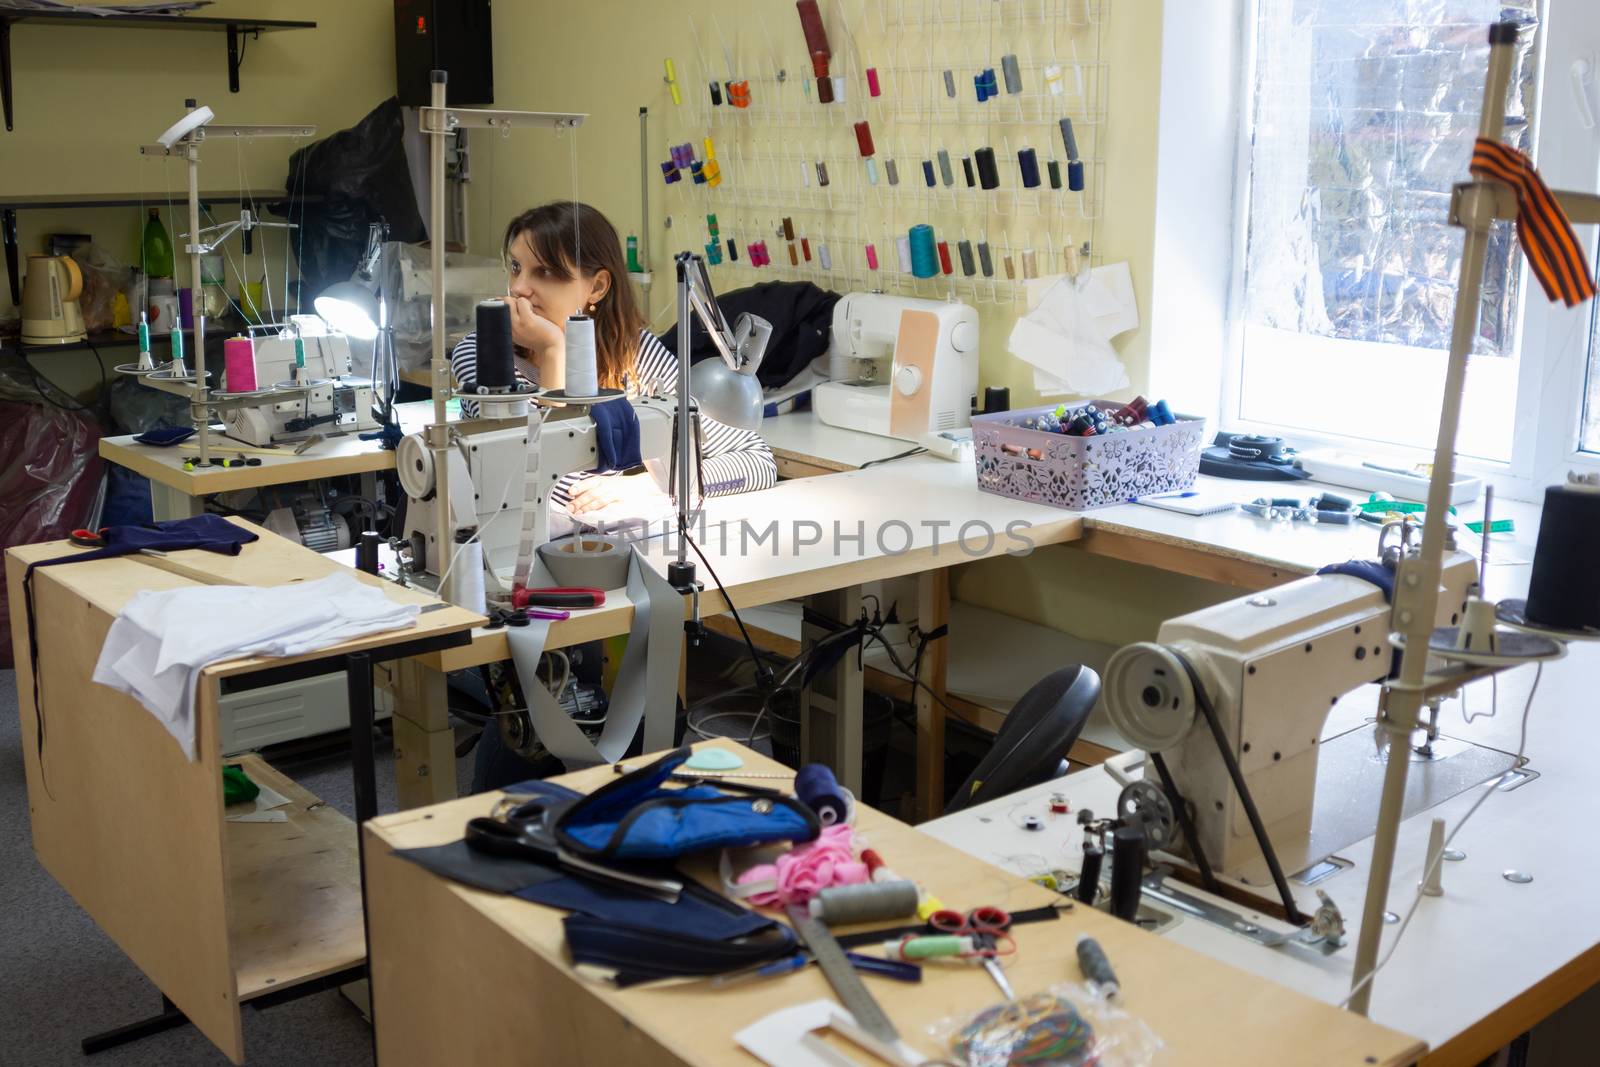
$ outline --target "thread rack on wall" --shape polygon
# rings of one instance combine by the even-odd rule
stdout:
[[[671,99],[660,149],[671,243],[703,251],[720,291],[768,280],[806,280],[837,291],[868,289],[994,305],[1022,305],[1030,278],[1082,271],[1098,262],[1098,227],[1104,212],[1109,71],[1101,49],[1111,0],[817,0],[829,48],[824,86],[794,0],[755,0],[734,19],[691,25],[696,51],[670,62]],[[933,228],[934,274],[922,278],[904,258],[912,226]],[[925,254],[914,257],[924,275],[930,262]]]

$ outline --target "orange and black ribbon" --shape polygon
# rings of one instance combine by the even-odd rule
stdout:
[[[1569,308],[1596,296],[1596,282],[1568,218],[1528,157],[1519,151],[1497,141],[1478,137],[1470,169],[1474,176],[1503,183],[1511,187],[1518,201],[1517,230],[1521,245],[1533,271],[1551,301],[1560,298]]]

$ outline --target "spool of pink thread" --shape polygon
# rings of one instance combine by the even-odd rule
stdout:
[[[224,341],[224,355],[226,378],[226,386],[229,392],[250,392],[258,389],[252,338],[244,336],[237,336]]]

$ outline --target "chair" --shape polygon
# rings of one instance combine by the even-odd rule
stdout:
[[[1006,717],[990,749],[944,809],[947,814],[1059,777],[1064,757],[1081,732],[1100,694],[1100,676],[1087,666],[1075,665],[1056,670],[1036,683],[1021,697]]]

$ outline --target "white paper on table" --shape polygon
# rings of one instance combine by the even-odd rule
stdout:
[[[1099,397],[1130,385],[1125,367],[1109,342],[1114,336],[1140,325],[1128,264],[1119,263],[1093,269],[1082,281],[1061,274],[1027,281],[1030,311],[1016,322],[1008,343],[1009,351],[1034,367],[1035,390],[1045,395],[1074,394]]]
[[[259,790],[250,810],[227,814],[226,821],[235,822],[287,822],[287,812],[272,810],[289,804],[290,800],[264,784],[257,783]],[[243,804],[237,804],[230,807],[241,808]]]
[[[854,1021],[851,1013],[831,999],[823,998],[818,1000],[777,1010],[765,1016],[734,1034],[735,1042],[756,1058],[772,1067],[821,1067],[822,1059],[800,1040],[807,1033],[827,1026],[836,1015]],[[922,1063],[926,1059],[903,1041],[897,1044],[903,1058],[910,1063]],[[878,1062],[863,1050],[859,1056],[859,1062]]]

